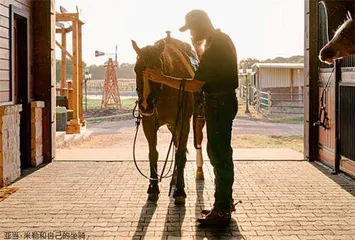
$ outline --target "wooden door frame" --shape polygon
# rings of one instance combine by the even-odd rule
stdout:
[[[30,50],[30,41],[29,22],[30,12],[25,10],[20,9],[12,5],[10,5],[10,54],[10,63],[11,93],[11,100],[13,104],[22,104],[22,110],[20,124],[20,142],[21,162],[21,169],[23,169],[31,167],[31,110],[30,103],[31,99],[30,92],[31,85],[30,80],[30,60],[29,56]],[[21,27],[17,29],[17,34],[24,34],[26,37],[25,42],[20,43],[23,48],[20,53],[15,51],[15,45],[19,43],[17,42],[21,37],[17,36],[15,39],[15,34],[13,30],[17,21]],[[24,62],[19,66],[26,69],[19,69],[18,72],[25,71],[24,75],[21,75],[17,82],[15,80],[15,64],[16,66],[15,60],[21,58]],[[25,87],[25,90],[20,90],[21,87]],[[18,102],[22,97],[24,101]],[[23,56],[22,50],[25,52],[25,56]],[[15,99],[15,91],[17,96]],[[21,86],[22,83],[25,86]]]
[[[318,70],[318,30],[318,1],[314,0],[305,0],[305,22],[304,55],[305,63],[304,67],[305,71],[304,86],[304,158],[309,161],[314,161],[318,160],[318,143],[319,139],[318,132],[318,128],[313,126],[313,123],[317,121],[319,104],[318,101],[318,77],[319,79]]]
[[[9,9],[10,13],[10,23],[9,27],[10,35],[10,78],[11,86],[10,84],[11,97],[11,101],[9,101],[13,104],[17,104],[14,99],[15,95],[14,88],[15,81],[14,76],[14,42],[14,38],[13,25],[15,21],[15,15],[16,15],[22,18],[26,19],[27,39],[27,57],[26,55],[27,61],[27,94],[29,101],[30,99],[30,63],[29,58],[30,46],[29,42],[30,42],[29,22],[30,12],[23,9],[18,8],[10,3]]]

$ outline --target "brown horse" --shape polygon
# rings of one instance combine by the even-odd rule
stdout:
[[[340,59],[347,56],[355,54],[355,22],[352,18],[350,12],[348,12],[347,19],[338,29],[335,33],[331,41],[324,46],[321,50],[319,56],[320,61],[330,64],[332,64],[334,60]]]
[[[173,135],[173,139],[176,150],[175,156],[176,174],[176,187],[174,191],[175,204],[184,204],[186,196],[184,178],[184,170],[186,162],[187,142],[190,129],[190,121],[192,114],[194,117],[194,136],[195,148],[198,149],[198,159],[200,159],[200,164],[198,164],[199,176],[203,178],[201,146],[202,138],[202,130],[204,123],[199,113],[201,108],[201,101],[197,101],[199,95],[175,89],[143,78],[143,72],[145,68],[160,68],[164,74],[181,78],[190,78],[194,73],[193,64],[194,60],[198,64],[197,58],[190,45],[173,38],[169,37],[158,41],[152,46],[147,46],[140,49],[136,42],[132,40],[132,45],[138,56],[135,67],[137,90],[139,101],[139,107],[142,114],[142,121],[144,133],[148,142],[149,148],[150,174],[150,184],[147,192],[149,196],[148,200],[156,201],[160,192],[158,185],[158,180],[159,176],[157,167],[158,153],[156,148],[157,144],[157,130],[165,124]],[[187,62],[190,66],[185,66]]]

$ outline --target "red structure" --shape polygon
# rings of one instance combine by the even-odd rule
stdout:
[[[117,109],[121,109],[121,102],[119,93],[118,88],[118,83],[116,73],[117,61],[113,62],[112,58],[109,58],[109,59],[106,65],[105,63],[106,71],[106,75],[103,90],[103,95],[102,100],[101,107],[106,107],[109,105],[116,105]],[[111,100],[112,98],[113,102],[109,100]]]

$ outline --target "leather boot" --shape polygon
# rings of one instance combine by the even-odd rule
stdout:
[[[200,223],[200,226],[225,226],[229,225],[229,224],[231,220],[231,213],[229,212],[225,212],[213,210],[211,212],[203,218],[198,218],[197,221],[198,222]]]

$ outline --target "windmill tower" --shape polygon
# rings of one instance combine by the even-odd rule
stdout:
[[[109,105],[116,105],[117,109],[121,109],[121,101],[119,93],[117,76],[116,75],[116,69],[118,64],[117,59],[117,46],[116,44],[115,61],[112,60],[112,58],[109,58],[108,62],[104,65],[106,69],[105,80],[103,90],[101,106],[105,108]],[[96,57],[106,55],[113,55],[113,53],[106,53],[98,51],[95,51],[95,55]]]
[[[117,109],[121,109],[121,102],[119,93],[118,84],[116,73],[117,62],[112,60],[110,57],[108,61],[105,65],[106,70],[105,79],[103,90],[103,92],[101,106],[105,108],[109,105],[116,105]]]

